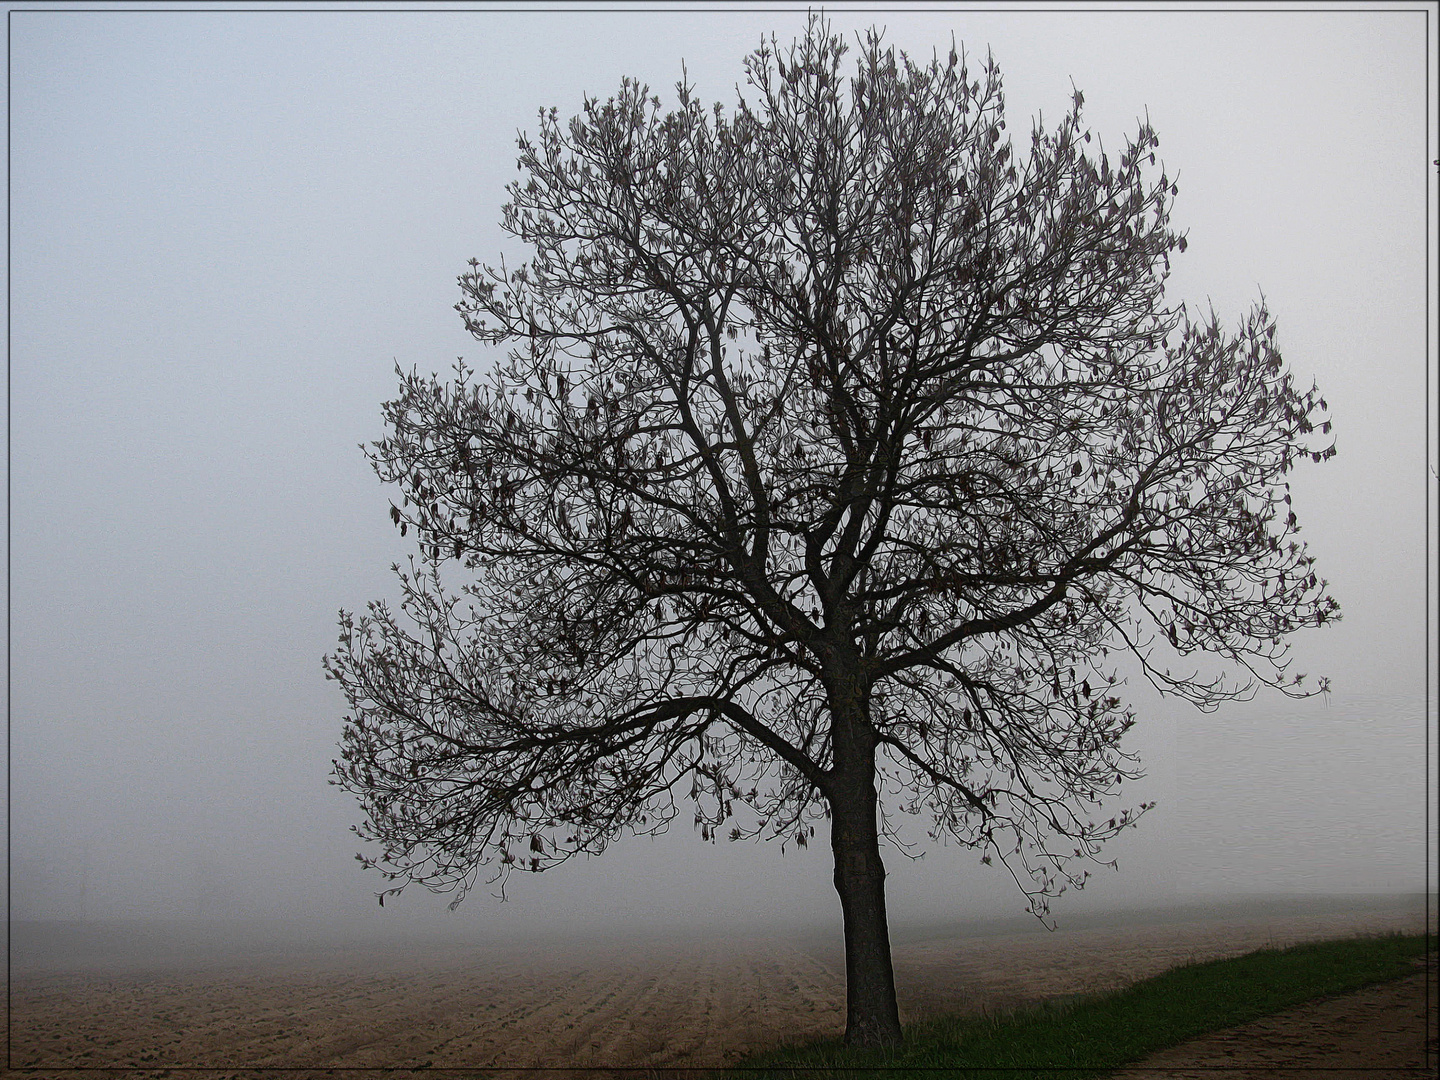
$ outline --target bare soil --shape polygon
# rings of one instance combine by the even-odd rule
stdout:
[[[776,1044],[837,1035],[843,1030],[843,963],[836,937],[713,933],[614,940],[473,944],[325,952],[187,967],[170,964],[146,970],[19,967],[11,985],[11,1067],[58,1072],[123,1068],[185,1080],[183,1070],[276,1068],[327,1071],[364,1068],[531,1069],[538,1067],[661,1070],[725,1065]],[[1242,954],[1260,947],[1366,933],[1424,930],[1423,907],[1394,905],[1302,914],[1239,910],[1120,916],[1050,933],[1032,929],[913,929],[896,933],[895,960],[903,1021],[945,1013],[995,1012],[1052,997],[1116,989],[1185,962]],[[1398,1046],[1411,1046],[1414,987],[1380,988],[1355,1024]],[[1339,1021],[1326,1012],[1287,1028],[1280,1020],[1275,1052],[1283,1058],[1295,1040],[1312,1043],[1323,1057]],[[1228,1062],[1234,1043],[1195,1051]],[[1192,1061],[1183,1055],[1156,1068],[1177,1068]]]

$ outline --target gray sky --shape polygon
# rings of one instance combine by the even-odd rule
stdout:
[[[445,903],[418,890],[376,912],[377,879],[353,862],[356,805],[326,782],[345,707],[319,666],[336,639],[336,610],[395,593],[388,567],[409,550],[388,522],[388,499],[356,447],[382,435],[379,404],[395,393],[394,364],[444,372],[457,355],[482,368],[490,361],[452,311],[465,261],[520,254],[496,227],[520,130],[551,104],[566,115],[635,74],[670,102],[683,59],[705,98],[733,103],[743,57],[770,31],[786,43],[803,29],[804,8],[715,12],[147,12],[11,11],[11,817],[17,915],[306,914],[362,918],[378,928],[432,917]],[[1332,676],[1330,702],[1263,699],[1207,717],[1131,685],[1142,719],[1133,742],[1151,771],[1125,803],[1158,798],[1160,807],[1112,849],[1122,868],[1056,911],[1229,892],[1403,890],[1423,887],[1426,474],[1427,251],[1433,259],[1435,138],[1424,78],[1438,20],[1424,12],[1027,12],[833,8],[836,29],[888,26],[887,40],[920,55],[957,41],[1000,62],[1013,130],[1064,112],[1073,83],[1084,91],[1090,126],[1117,146],[1147,109],[1180,192],[1174,220],[1190,234],[1169,294],[1237,320],[1264,289],[1296,377],[1318,381],[1333,410],[1340,455],[1292,477],[1301,524],[1345,614],[1341,625],[1296,637],[1297,669]],[[682,824],[664,841],[623,840],[602,858],[515,881],[503,908],[477,890],[452,923],[484,927],[538,921],[838,917],[827,848],[709,847]],[[974,853],[939,848],[917,863],[889,853],[894,918],[1019,910],[1022,898]]]

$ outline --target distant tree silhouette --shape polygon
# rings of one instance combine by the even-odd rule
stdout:
[[[689,802],[701,839],[766,837],[806,845],[826,818],[845,926],[848,1042],[873,1046],[899,1040],[879,844],[900,811],[1008,866],[1040,914],[1142,810],[1101,811],[1136,767],[1120,740],[1133,723],[1113,658],[1128,656],[1154,685],[1206,709],[1264,683],[1303,696],[1302,676],[1287,674],[1286,635],[1339,616],[1302,543],[1284,476],[1299,460],[1331,455],[1324,400],[1291,384],[1262,302],[1232,331],[1163,302],[1170,259],[1187,241],[1169,227],[1175,185],[1158,164],[1148,122],[1112,159],[1083,123],[1080,92],[1053,130],[1037,124],[1018,152],[1006,130],[1000,73],[990,58],[975,72],[955,50],[922,66],[867,35],[852,79],[841,77],[845,42],[818,19],[785,51],[771,39],[746,61],[752,100],[707,110],[683,82],[672,113],[636,81],[568,122],[542,111],[536,138],[524,137],[502,224],[534,253],[521,267],[469,265],[458,309],[472,335],[509,353],[484,376],[458,362],[451,377],[404,375],[370,462],[402,494],[390,517],[421,549],[398,574],[402,601],[342,617],[339,650],[325,661],[350,703],[335,781],[361,798],[376,865],[397,892],[413,881],[462,899],[484,869],[541,871],[579,852],[597,853],[622,832],[662,832]],[[1216,659],[1178,672],[1162,655]]]

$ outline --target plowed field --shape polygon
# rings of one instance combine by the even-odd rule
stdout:
[[[724,1065],[767,1045],[839,1033],[843,1024],[843,966],[838,939],[710,931],[704,935],[520,944],[475,944],[382,949],[297,951],[293,957],[109,971],[18,969],[12,985],[12,1066],[30,1069],[251,1069],[628,1067],[646,1070]],[[1395,906],[1281,916],[1233,911],[1212,917],[1131,918],[1050,933],[1010,928],[1010,932],[898,931],[894,950],[902,1016],[1001,1010],[1043,998],[1117,988],[1187,961],[1235,955],[1264,946],[1353,934],[1423,930],[1423,910]]]

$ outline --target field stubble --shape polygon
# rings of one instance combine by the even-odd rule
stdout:
[[[836,1035],[843,1029],[843,961],[837,937],[740,930],[583,940],[574,936],[507,944],[442,944],[298,951],[288,957],[100,971],[17,966],[11,989],[11,1066],[44,1071],[138,1069],[185,1080],[184,1069],[296,1068],[341,1078],[345,1069],[589,1068],[645,1070],[629,1076],[662,1075],[666,1069],[723,1066],[766,1047]],[[903,1021],[944,1013],[999,1012],[1044,999],[1116,989],[1177,965],[1243,953],[1261,947],[1356,934],[1423,931],[1426,917],[1419,899],[1305,910],[1258,906],[1089,918],[1052,934],[1012,922],[962,927],[897,928],[894,954]]]

